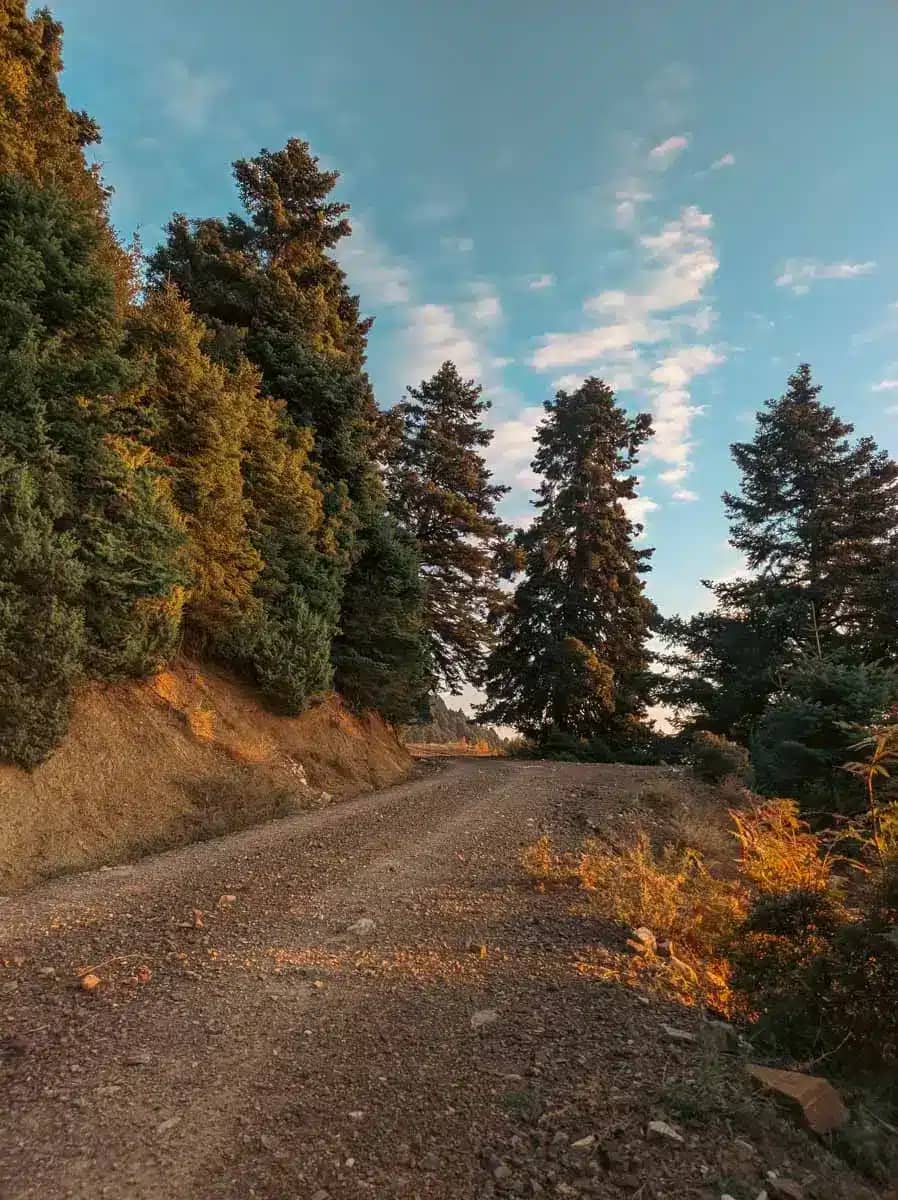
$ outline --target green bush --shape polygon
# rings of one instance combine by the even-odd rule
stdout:
[[[898,671],[880,664],[855,662],[836,656],[806,659],[790,672],[758,722],[751,744],[751,756],[756,788],[765,795],[795,797],[806,807],[820,807],[844,813],[857,813],[864,808],[864,792],[857,779],[838,769],[851,758],[858,739],[857,727],[876,721],[898,698]]]
[[[749,757],[745,748],[721,735],[702,730],[696,732],[692,740],[689,756],[689,761],[696,775],[706,782],[719,783],[729,776],[744,778],[748,771]]]

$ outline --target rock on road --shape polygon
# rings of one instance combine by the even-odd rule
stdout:
[[[517,854],[546,821],[587,793],[594,803],[613,803],[645,779],[648,769],[463,760],[440,772],[376,794],[122,867],[62,879],[0,902],[0,1192],[4,1200],[113,1197],[117,1200],[341,1200],[345,1197],[476,1198],[497,1195],[631,1196],[646,1180],[626,1138],[643,1137],[658,1079],[660,1054],[674,1074],[688,1050],[659,1044],[658,1015],[635,993],[590,979],[576,967],[591,924],[537,895],[522,880]],[[705,1197],[702,1154],[685,1147],[679,1157],[651,1152],[663,1168],[646,1196],[669,1195]],[[90,972],[100,981],[91,992],[79,983]]]

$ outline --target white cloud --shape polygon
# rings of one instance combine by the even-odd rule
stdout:
[[[698,501],[699,497],[697,493],[688,489],[683,488],[675,490],[672,494],[673,501],[688,502]]]
[[[474,247],[473,239],[469,237],[448,236],[441,238],[441,244],[444,249],[450,252],[459,253],[470,253]]]
[[[490,283],[478,282],[470,285],[470,290],[475,298],[470,307],[471,316],[476,322],[488,324],[494,323],[502,317],[502,308],[500,298]]]
[[[617,225],[621,228],[626,228],[632,225],[636,218],[638,211],[638,206],[651,200],[652,194],[635,187],[619,190],[615,194],[616,203],[615,210],[615,217]]]
[[[162,98],[162,106],[167,115],[186,133],[199,133],[205,129],[212,115],[215,104],[228,87],[225,81],[218,73],[203,72],[191,67],[182,59],[172,58],[161,64],[157,82],[157,89]]]
[[[490,360],[490,366],[496,369],[502,369],[514,363],[514,359],[510,357],[495,357]]]
[[[653,147],[648,155],[649,165],[656,169],[665,170],[676,160],[689,144],[689,135],[675,135]]]
[[[709,170],[714,171],[727,168],[735,165],[735,157],[730,151],[713,162],[710,166]]]
[[[346,272],[352,287],[359,292],[363,307],[372,302],[384,304],[403,304],[409,302],[411,293],[410,274],[406,267],[392,258],[386,248],[379,243],[362,219],[355,218],[352,222],[352,235],[341,243],[338,253],[339,262]]]
[[[430,377],[445,360],[452,360],[463,377],[479,377],[481,373],[481,353],[476,340],[463,328],[451,306],[430,303],[410,306],[407,324],[400,337],[403,366],[406,377],[415,382]]]
[[[648,496],[642,495],[628,500],[622,500],[621,502],[628,519],[632,522],[643,526],[643,531],[639,536],[639,540],[646,536],[645,527],[647,515],[659,509],[659,504]]]
[[[556,280],[553,274],[546,273],[532,277],[528,282],[528,288],[531,290],[542,290],[550,288],[555,285]]]
[[[873,385],[872,390],[874,392],[883,392],[895,390],[898,390],[898,379],[884,379]]]
[[[874,261],[825,263],[814,259],[788,259],[775,280],[776,287],[790,287],[794,294],[799,295],[805,294],[809,291],[811,283],[822,280],[845,280],[869,275],[875,271],[877,265]]]
[[[590,363],[591,373],[601,377],[618,390],[637,388],[648,394],[656,433],[647,447],[647,454],[670,466],[661,476],[664,483],[679,485],[688,473],[692,446],[690,435],[693,419],[703,410],[691,402],[690,381],[725,361],[719,349],[689,340],[709,332],[716,315],[704,296],[719,266],[711,235],[711,216],[690,205],[656,233],[644,234],[635,240],[639,266],[632,288],[604,291],[584,302],[584,311],[606,319],[600,324],[586,330],[545,334],[530,361],[538,371]],[[555,382],[556,387],[578,386],[583,376],[563,373]]]

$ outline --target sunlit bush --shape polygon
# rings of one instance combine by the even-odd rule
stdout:
[[[731,810],[741,851],[740,866],[745,879],[762,893],[789,893],[795,891],[823,891],[829,886],[832,878],[833,859],[824,846],[822,839],[811,832],[807,823],[800,818],[797,804],[794,800],[778,799],[756,804],[740,811]]]

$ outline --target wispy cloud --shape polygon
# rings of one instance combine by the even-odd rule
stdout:
[[[825,263],[812,258],[800,259],[788,259],[775,280],[776,287],[788,287],[797,295],[806,294],[810,289],[812,283],[823,280],[845,280],[871,275],[876,269],[877,264],[873,261]]]
[[[375,237],[363,219],[354,218],[352,222],[352,236],[343,240],[338,249],[338,258],[353,288],[359,293],[363,308],[373,302],[388,305],[408,303],[411,295],[410,274],[405,265],[397,261]]]
[[[651,149],[648,156],[649,165],[655,170],[665,170],[672,165],[687,147],[689,143],[689,134],[671,136]]]
[[[711,171],[716,171],[734,166],[736,161],[734,154],[729,152],[712,162],[708,169]]]
[[[554,275],[549,273],[533,276],[529,281],[527,286],[531,290],[543,290],[551,288],[555,285],[556,280]]]
[[[705,296],[719,266],[711,235],[712,217],[691,205],[657,231],[636,237],[637,274],[632,288],[605,291],[584,301],[584,312],[601,317],[601,322],[583,330],[545,334],[530,361],[538,371],[591,363],[589,372],[607,379],[612,386],[637,388],[649,397],[656,431],[647,453],[670,466],[660,477],[670,485],[680,484],[688,472],[692,445],[690,435],[692,420],[702,410],[691,402],[690,382],[724,361],[724,355],[715,347],[693,341],[709,331],[715,316]],[[555,386],[577,386],[582,376],[562,373]]]
[[[430,376],[445,360],[453,360],[462,376],[480,377],[483,356],[476,340],[460,323],[452,306],[441,304],[426,303],[410,306],[406,325],[400,335],[400,351],[406,376],[415,383]]]
[[[645,495],[640,495],[631,499],[622,501],[622,506],[630,521],[642,527],[642,531],[638,540],[646,536],[645,526],[648,514],[657,510],[660,506],[656,501]]]
[[[157,79],[157,88],[162,98],[162,106],[168,117],[186,133],[193,134],[200,133],[207,127],[217,101],[227,89],[227,83],[219,74],[191,68],[182,58],[172,58],[161,64]]]
[[[486,452],[487,459],[493,473],[502,481],[533,487],[538,480],[530,466],[535,451],[534,440],[536,429],[545,416],[543,406],[531,406],[525,408],[514,417],[496,423],[494,438]]]
[[[472,238],[464,236],[447,236],[441,238],[441,244],[444,249],[450,252],[466,254],[471,252],[475,246]]]
[[[696,502],[699,498],[697,493],[691,490],[683,488],[678,488],[672,494],[672,500],[680,502]]]
[[[490,324],[498,321],[502,315],[502,308],[500,298],[492,285],[485,282],[476,282],[469,285],[474,299],[470,306],[470,311],[472,319],[480,323]]]
[[[873,385],[871,390],[877,393],[898,390],[898,379],[892,379],[888,378],[880,381]]]
[[[620,189],[615,193],[615,221],[619,228],[626,228],[633,224],[638,214],[638,206],[648,202],[652,199],[652,194],[633,185],[633,187]]]

